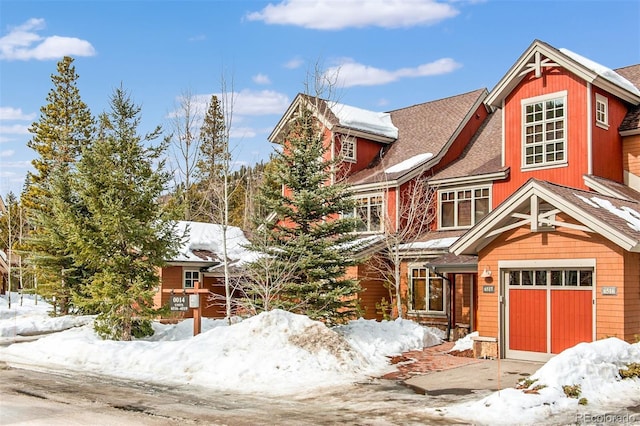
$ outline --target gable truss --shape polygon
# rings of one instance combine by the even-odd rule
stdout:
[[[540,207],[543,201],[537,195],[533,194],[529,199],[530,213],[528,214],[515,212],[511,213],[511,217],[520,220],[516,222],[497,228],[486,234],[484,238],[490,238],[505,232],[522,226],[529,225],[532,232],[539,232],[546,230],[550,227],[562,227],[587,232],[595,232],[584,225],[574,224],[555,220],[555,215],[562,212],[557,208],[547,211],[541,211]]]

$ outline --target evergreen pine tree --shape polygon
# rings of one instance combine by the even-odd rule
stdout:
[[[77,85],[78,76],[75,71],[72,58],[64,57],[57,65],[58,74],[51,77],[54,86],[47,96],[48,104],[42,107],[39,120],[33,123],[29,130],[34,135],[27,145],[39,155],[33,161],[35,172],[28,175],[25,189],[20,200],[27,209],[28,219],[33,229],[25,244],[29,255],[29,260],[36,268],[40,292],[44,297],[55,302],[55,311],[65,314],[75,311],[73,299],[76,292],[90,273],[81,265],[76,264],[69,249],[67,235],[67,222],[59,213],[65,213],[76,208],[72,204],[75,199],[71,191],[70,181],[77,161],[83,149],[91,144],[95,131],[95,122],[87,106],[81,99]]]
[[[201,207],[197,215],[207,221],[222,224],[224,220],[223,199],[224,193],[223,182],[224,165],[228,158],[226,127],[221,103],[217,96],[213,95],[209,103],[200,131],[200,156],[198,161],[196,174],[199,180],[199,186],[201,194]]]
[[[275,154],[265,172],[265,176],[261,188],[260,203],[276,215],[276,221],[264,221],[251,240],[253,249],[264,252],[297,269],[292,273],[286,265],[274,266],[278,270],[288,270],[289,282],[284,286],[278,303],[283,307],[332,324],[341,322],[354,316],[357,308],[357,293],[360,289],[358,281],[345,277],[346,268],[357,264],[354,245],[356,220],[340,213],[353,211],[354,201],[348,187],[342,183],[331,183],[331,172],[335,163],[327,158],[321,131],[310,110],[302,108],[296,118],[290,122],[283,149]]]
[[[174,251],[177,243],[174,233],[175,224],[160,206],[158,200],[170,180],[170,174],[164,170],[165,143],[150,147],[152,141],[161,135],[160,127],[143,137],[137,134],[141,109],[133,103],[125,90],[118,88],[110,100],[111,111],[101,115],[99,134],[91,148],[85,151],[78,165],[78,177],[74,185],[84,210],[75,215],[75,227],[70,239],[73,243],[77,261],[95,269],[87,289],[85,304],[97,308],[99,313],[94,325],[96,332],[104,338],[129,341],[132,337],[153,334],[149,322],[157,313],[153,308],[153,296],[159,281],[157,270]]]

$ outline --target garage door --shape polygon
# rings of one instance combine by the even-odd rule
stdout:
[[[581,342],[591,342],[593,338],[593,287],[593,268],[555,268],[551,269],[517,269],[503,270],[502,275],[505,285],[506,302],[504,315],[505,325],[506,356],[510,358],[534,360],[545,360],[558,353]]]

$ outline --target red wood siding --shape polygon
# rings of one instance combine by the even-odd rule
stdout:
[[[510,176],[508,180],[496,182],[493,187],[493,208],[498,205],[525,183],[528,179],[533,178],[552,181],[559,184],[580,188],[587,189],[583,181],[583,176],[588,170],[588,156],[587,143],[588,139],[586,106],[587,102],[587,90],[586,83],[581,79],[561,68],[556,67],[546,71],[541,78],[535,78],[532,73],[520,83],[516,89],[507,97],[503,112],[504,116],[505,148],[505,163],[510,169]],[[567,126],[566,130],[567,156],[568,165],[559,167],[535,170],[522,170],[522,111],[521,100],[567,90]]]
[[[163,268],[160,273],[161,281],[161,290],[154,296],[154,306],[158,308],[169,303],[170,293],[162,292],[162,289],[174,289],[176,293],[182,292],[183,286],[183,270],[198,270],[199,267],[168,266]],[[200,304],[202,308],[202,314],[204,317],[217,318],[224,318],[226,314],[226,308],[223,302],[218,302],[208,301],[208,295],[202,295],[200,299]],[[201,284],[212,293],[217,294],[224,297],[225,293],[224,289],[224,285],[220,278],[204,277]],[[191,309],[185,312],[175,312],[171,313],[170,318],[193,318],[193,313]]]
[[[627,106],[620,100],[597,88],[594,88],[591,101],[592,109],[591,124],[592,122],[592,132],[593,174],[619,182],[623,182],[623,157],[622,138],[619,134],[618,129],[628,111]],[[596,101],[596,93],[600,94],[608,99],[609,129],[604,129],[596,125],[595,109]]]
[[[541,352],[547,352],[546,334],[547,324],[546,305],[547,293],[546,289],[539,290],[529,289],[509,289],[509,349],[514,350]]]
[[[581,342],[588,342],[592,341],[592,290],[559,290],[551,289],[551,352],[557,354],[568,348],[573,346]]]
[[[621,337],[628,342],[636,342],[640,336],[640,253],[624,252],[624,259],[625,264],[624,273],[624,286],[623,290],[624,308],[624,329]]]

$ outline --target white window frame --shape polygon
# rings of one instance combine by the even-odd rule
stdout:
[[[438,189],[438,229],[467,229],[472,227],[477,223],[476,218],[476,199],[486,198],[482,196],[476,198],[476,191],[487,191],[488,206],[488,210],[485,216],[490,213],[492,206],[492,185],[484,185],[480,186],[457,187]],[[470,225],[459,225],[458,210],[458,203],[464,199],[458,198],[459,192],[471,191],[471,196],[470,200],[471,204],[470,218],[471,222]],[[443,216],[442,212],[443,206],[443,194],[455,193],[453,202],[454,206],[454,226],[443,226]]]
[[[568,131],[567,127],[568,123],[567,116],[568,109],[567,98],[567,90],[521,100],[521,124],[522,128],[521,143],[521,168],[524,170],[532,170],[563,166],[567,166],[568,150]],[[546,102],[560,100],[562,101],[562,119],[544,117],[548,112]],[[542,104],[541,116],[541,120],[536,120],[527,124],[527,107],[531,106],[536,104]],[[550,134],[558,131],[562,131],[562,138],[554,139],[546,139]],[[531,135],[527,135],[527,129],[535,126],[540,124],[540,131],[536,132]],[[537,133],[543,139],[527,144],[527,136],[535,137]],[[535,156],[541,156],[543,161],[539,162],[526,163],[529,156],[533,157],[535,162]],[[558,159],[548,160],[546,156],[562,152],[562,158]],[[556,145],[561,142],[563,146],[562,150],[556,150],[555,146],[553,150],[547,151],[549,145]],[[548,124],[558,124],[561,123],[561,129],[549,129]],[[527,147],[531,147],[533,151],[529,155],[527,152]],[[539,146],[540,152],[535,151]]]
[[[201,280],[200,276],[201,274],[199,270],[188,269],[183,271],[183,278],[182,285],[183,283],[183,288],[187,289],[191,288],[195,288],[195,281],[197,281],[202,282],[199,280]],[[192,275],[195,274],[196,276]],[[190,285],[187,284],[190,283]]]
[[[366,199],[367,215],[367,220],[362,222],[366,224],[366,229],[356,229],[355,233],[362,234],[375,234],[384,232],[385,210],[385,203],[384,194],[380,192],[381,193],[376,193],[363,195],[359,195],[354,197],[356,204],[352,213],[345,215],[346,216],[359,218],[358,208],[362,206],[361,201]],[[380,224],[379,229],[371,229],[371,207],[374,205],[380,205],[380,219],[379,217]],[[380,204],[372,204],[370,200],[380,198]]]
[[[608,130],[609,126],[608,102],[608,98],[600,94],[596,93],[595,111],[596,125],[604,129]]]
[[[357,162],[357,138],[352,136],[342,136],[341,141],[341,156],[344,161],[353,162]],[[347,151],[344,147],[348,145],[351,146],[350,155],[348,155]]]
[[[409,284],[411,295],[409,302],[409,308],[411,312],[418,312],[436,316],[446,316],[446,313],[448,305],[448,300],[447,287],[444,277],[436,275],[429,269],[423,266],[413,266],[409,268]],[[424,280],[425,290],[424,288],[425,298],[424,302],[425,306],[425,309],[416,309],[413,305],[413,295],[415,287],[414,276],[413,272],[419,270],[423,270],[426,272],[425,277],[416,277],[421,280]],[[440,280],[442,287],[442,310],[430,310],[429,300],[431,297],[431,280],[436,279]]]

